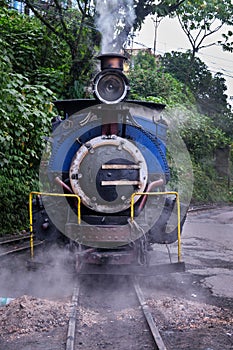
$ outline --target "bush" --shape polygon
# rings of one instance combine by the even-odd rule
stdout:
[[[13,232],[17,228],[19,229],[28,227],[27,201],[29,192],[36,189],[38,178],[38,171],[44,142],[43,137],[50,132],[50,121],[53,114],[51,110],[51,101],[54,97],[51,91],[40,85],[32,85],[28,84],[28,79],[22,75],[13,73],[11,69],[11,60],[10,51],[6,43],[0,41],[0,49],[3,54],[0,58],[0,70],[2,73],[0,76],[0,108],[2,116],[0,120],[0,192],[1,197],[0,212],[0,234]]]
[[[229,188],[227,179],[223,179],[219,177],[211,163],[206,162],[202,164],[193,162],[194,182],[194,186],[192,200],[193,204],[212,203],[233,202],[233,189]]]
[[[0,235],[12,233],[17,233],[22,230],[29,228],[28,219],[28,195],[31,190],[31,182],[25,182],[24,178],[21,179],[17,177],[17,172],[15,177],[9,178],[8,176],[0,175]]]

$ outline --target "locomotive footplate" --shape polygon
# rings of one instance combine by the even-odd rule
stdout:
[[[170,273],[181,272],[185,271],[185,262],[178,262],[174,263],[155,265],[144,266],[136,265],[96,265],[84,264],[80,269],[78,273],[82,275],[120,275],[124,276],[131,275],[146,276],[150,276]]]
[[[103,247],[105,247],[105,243],[107,244],[111,243],[119,245],[123,245],[128,244],[134,241],[142,235],[142,232],[135,227],[131,227],[133,226],[128,224],[126,225],[105,225],[101,226],[101,225],[96,226],[90,225],[80,225],[73,223],[67,223],[65,227],[66,235],[71,238],[75,241],[85,245],[94,246],[98,243],[99,248],[103,243]]]

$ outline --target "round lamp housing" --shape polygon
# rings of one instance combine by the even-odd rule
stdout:
[[[124,61],[126,61],[127,57],[123,55],[116,53],[106,53],[95,57],[101,61],[101,72],[96,75],[93,82],[93,93],[95,98],[101,102],[108,104],[118,103],[124,100],[127,96],[129,89],[129,82],[127,78],[123,72]]]
[[[102,102],[107,104],[111,104],[118,103],[124,100],[127,96],[129,89],[129,84],[128,80],[124,74],[120,70],[116,69],[105,69],[96,75],[93,84],[93,91],[95,98]]]

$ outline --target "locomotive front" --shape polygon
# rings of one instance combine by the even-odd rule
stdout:
[[[59,111],[64,113],[64,118],[57,118],[53,122],[53,132],[48,146],[44,153],[40,171],[41,193],[33,202],[33,221],[34,233],[39,239],[56,240],[61,237],[66,237],[76,248],[79,262],[118,264],[134,263],[147,264],[151,243],[172,243],[179,238],[178,226],[183,223],[185,216],[184,212],[178,225],[176,211],[177,199],[172,192],[167,194],[165,189],[170,177],[170,172],[166,155],[167,125],[160,115],[164,105],[140,101],[126,101],[130,83],[123,72],[123,64],[127,57],[117,54],[106,54],[97,57],[101,62],[101,70],[94,79],[93,88],[95,100],[67,100],[54,102]]]

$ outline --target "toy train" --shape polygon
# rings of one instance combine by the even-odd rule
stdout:
[[[148,102],[127,100],[129,82],[122,70],[126,57],[120,54],[104,54],[97,57],[101,63],[101,70],[94,79],[93,88],[95,99],[64,100],[55,102],[56,108],[65,116],[56,118],[52,124],[53,131],[43,155],[40,170],[41,193],[32,201],[33,235],[42,240],[55,241],[62,237],[66,237],[76,251],[77,265],[87,264],[148,265],[149,252],[153,243],[168,244],[177,241],[184,222],[187,208],[183,209],[177,220],[177,209],[179,214],[176,192],[165,192],[171,176],[166,153],[167,125],[161,116],[164,105]]]

